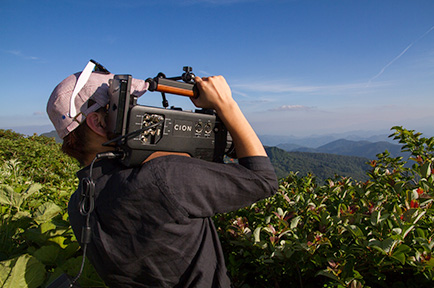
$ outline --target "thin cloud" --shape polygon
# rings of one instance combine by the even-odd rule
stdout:
[[[372,81],[376,79],[382,75],[388,67],[389,67],[395,62],[401,58],[414,44],[423,38],[427,35],[433,30],[434,30],[434,26],[433,26],[415,40],[408,45],[405,49],[394,58],[381,69],[379,73],[378,73],[368,81],[367,85],[370,85]]]
[[[256,104],[262,105],[267,104],[271,102],[274,102],[268,99],[258,99],[252,98],[249,100],[242,100],[238,102],[240,103],[254,105],[258,105]]]
[[[211,76],[212,76],[211,73],[208,72],[203,70],[200,70],[199,73],[201,74],[197,75],[197,76],[201,75],[202,77]]]
[[[22,51],[16,50],[6,50],[5,52],[12,55],[19,57],[23,59],[30,60],[40,60],[40,58],[39,57],[31,56],[26,55],[21,52]]]
[[[16,50],[9,50],[5,52],[16,56],[20,56],[21,54],[21,52]]]
[[[244,97],[248,97],[248,94],[245,93],[238,90],[230,89],[232,90],[232,94],[234,95],[238,95]]]
[[[232,84],[231,87],[242,90],[247,91],[251,91],[273,93],[298,93],[319,94],[342,93],[347,93],[356,91],[360,92],[366,89],[366,83],[350,83],[346,84],[324,85],[296,85],[289,83],[289,81],[282,80],[280,81],[274,81],[266,83],[263,82],[259,84],[258,82]],[[374,87],[380,87],[385,86],[390,84],[382,81],[382,83],[376,83]]]
[[[307,111],[312,110],[312,107],[305,106],[301,105],[283,105],[277,108],[269,109],[269,111],[276,112],[294,111]]]

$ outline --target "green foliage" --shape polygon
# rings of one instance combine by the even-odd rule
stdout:
[[[386,151],[368,164],[370,168],[364,181],[356,181],[349,177],[331,176],[325,180],[311,174],[290,173],[281,180],[279,192],[274,196],[246,208],[230,213],[217,215],[214,219],[224,249],[228,271],[236,287],[432,287],[434,283],[434,222],[433,204],[434,188],[433,161],[434,157],[434,138],[423,138],[420,133],[393,126],[395,132],[390,136],[403,145],[403,151],[410,154],[409,159],[393,157]],[[77,274],[82,261],[81,252],[68,222],[67,201],[77,185],[75,175],[78,165],[59,151],[59,145],[47,138],[38,136],[27,137],[8,131],[0,130],[0,156],[2,163],[0,170],[0,287],[44,287],[62,273],[66,272],[73,277]],[[87,265],[80,281],[81,287],[100,287],[104,285],[87,260]]]
[[[9,131],[0,130],[0,154],[3,164],[0,171],[0,287],[44,287],[64,272],[74,277],[78,272],[82,261],[82,254],[68,221],[67,204],[70,194],[74,191],[77,184],[75,173],[78,169],[78,164],[74,161],[60,152],[60,146],[51,139],[39,136],[28,137]],[[87,264],[80,280],[81,287],[104,287],[103,283],[91,265]]]
[[[280,191],[276,196],[235,212],[215,217],[227,258],[228,269],[236,287],[428,287],[434,286],[433,229],[434,211],[432,206],[434,190],[433,162],[434,138],[421,138],[421,134],[398,127],[394,127],[395,132],[392,137],[404,145],[403,150],[411,154],[409,161],[414,161],[412,168],[406,168],[403,158],[392,158],[387,151],[371,162],[370,180],[359,183],[348,178],[337,177],[328,180],[326,184],[319,186],[313,174],[302,178],[293,173],[280,182]]]
[[[42,136],[33,136],[27,137],[9,130],[0,130],[0,159],[4,166],[0,168],[0,174],[2,177],[3,182],[7,182],[19,180],[43,183],[49,183],[55,185],[65,184],[69,179],[74,183],[75,179],[74,175],[78,168],[77,161],[60,152],[59,154],[60,145],[56,143],[55,139]],[[18,179],[16,173],[18,169],[22,173]],[[11,172],[11,176],[6,174]]]

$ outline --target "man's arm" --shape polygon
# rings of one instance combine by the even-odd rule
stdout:
[[[214,109],[227,128],[233,140],[238,158],[253,156],[267,156],[263,146],[253,129],[241,111],[238,105],[232,97],[231,90],[223,76],[214,76],[204,78],[196,77],[195,80],[200,96],[192,100],[197,107],[210,109]]]

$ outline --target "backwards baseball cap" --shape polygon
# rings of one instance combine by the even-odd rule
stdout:
[[[55,128],[60,138],[63,138],[83,123],[88,114],[97,110],[102,107],[106,107],[110,99],[109,92],[109,80],[115,76],[109,72],[102,66],[93,60],[90,60],[83,71],[69,76],[56,86],[49,99],[47,105],[47,113]],[[132,78],[130,93],[138,97],[144,94],[148,88],[149,84],[143,80]],[[95,101],[92,105],[89,105],[88,99]]]

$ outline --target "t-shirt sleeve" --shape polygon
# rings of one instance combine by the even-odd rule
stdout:
[[[188,213],[190,217],[209,217],[219,213],[230,212],[249,205],[255,202],[273,195],[277,190],[278,185],[274,169],[268,157],[259,156],[243,158],[239,159],[239,163],[233,164],[214,163],[192,158],[179,156],[168,156],[158,158],[150,162],[156,178],[160,185],[162,193],[167,193],[167,196],[172,199],[184,210]]]

